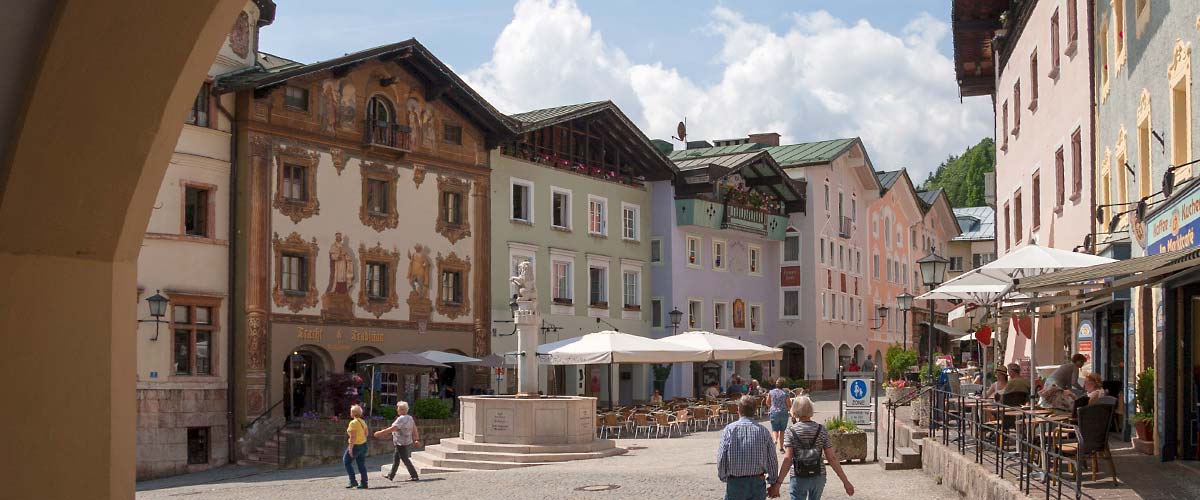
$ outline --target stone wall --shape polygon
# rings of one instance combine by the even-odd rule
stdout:
[[[343,419],[338,421],[324,420],[301,420],[299,426],[287,427],[282,434],[286,438],[282,444],[284,457],[283,462],[287,468],[339,462],[346,448],[346,432],[347,421]],[[440,443],[441,439],[459,436],[460,423],[457,418],[443,420],[425,419],[418,419],[417,424],[423,447]],[[369,448],[368,455],[391,455],[394,450],[391,439],[377,439],[368,437]],[[368,423],[369,431],[373,433],[390,425],[389,420],[370,420]]]
[[[223,389],[137,389],[137,454],[136,477],[138,481],[154,478],[201,471],[228,463],[227,391]],[[188,465],[187,430],[191,427],[209,427],[209,456],[206,464]]]
[[[958,453],[956,445],[948,447],[933,440],[925,440],[922,453],[922,467],[927,474],[941,478],[941,483],[964,495],[965,498],[981,500],[1014,500],[1027,498],[1014,483],[1001,478],[973,460],[973,455],[965,456]]]

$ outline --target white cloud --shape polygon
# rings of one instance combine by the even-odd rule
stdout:
[[[594,100],[612,99],[652,137],[668,138],[681,118],[687,116],[691,140],[739,137],[753,132],[778,131],[788,143],[861,135],[878,170],[908,166],[918,180],[950,153],[956,153],[991,133],[991,110],[982,98],[959,103],[951,60],[936,48],[949,32],[948,25],[924,13],[913,19],[899,34],[888,33],[863,20],[848,22],[823,11],[795,13],[793,25],[783,33],[745,19],[740,13],[722,6],[712,9],[712,24],[700,28],[699,33],[720,38],[723,47],[712,57],[722,74],[710,84],[700,84],[661,62],[634,63],[618,48],[606,42],[573,0],[521,0],[514,9],[514,18],[496,40],[491,60],[465,75],[466,80],[505,113]]]

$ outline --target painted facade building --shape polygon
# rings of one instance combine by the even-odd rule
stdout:
[[[666,313],[662,298],[651,298],[650,266],[662,266],[663,241],[652,235],[651,185],[673,179],[674,166],[612,102],[604,101],[550,108],[511,115],[520,134],[491,153],[492,268],[490,285],[493,349],[504,354],[517,350],[509,303],[515,291],[509,280],[521,262],[532,262],[543,321],[539,343],[553,342],[607,329],[649,337],[653,328],[661,330]],[[608,366],[542,366],[539,377],[548,394],[595,396],[607,405],[610,384],[615,384],[612,397],[620,404],[650,399],[650,368],[645,365],[616,365],[610,375]],[[499,393],[514,393],[516,374],[511,366],[503,376],[494,379]]]
[[[922,203],[923,215],[920,225],[909,230],[911,251],[917,254],[917,259],[933,254],[946,258],[949,242],[962,232],[944,190],[940,189],[918,192],[918,197]],[[947,327],[949,312],[958,305],[944,300],[938,300],[933,304],[934,310],[933,335],[934,353],[940,352],[955,355],[956,362],[962,364],[962,358],[958,355],[961,345],[955,340],[966,333],[959,330]],[[928,322],[930,304],[926,301],[915,301],[910,315],[911,321],[910,328],[914,328],[918,333],[917,339],[921,348],[919,359],[927,356],[930,330]],[[922,283],[919,266],[914,260],[911,281],[915,296],[931,290]],[[949,272],[944,279],[949,280]]]
[[[269,425],[307,414],[330,414],[320,395],[322,381],[336,374],[358,372],[358,362],[383,353],[437,349],[477,356],[489,354],[489,225],[490,219],[488,153],[511,133],[505,119],[414,39],[310,65],[292,64],[233,74],[218,80],[216,93],[235,97],[238,120],[235,125],[238,205],[233,211],[239,234],[235,247],[235,332],[236,421]],[[385,370],[376,384],[378,404],[427,395],[432,384],[423,378]],[[438,386],[453,384],[461,391],[484,382],[482,373],[445,374]]]
[[[858,138],[843,139],[779,146],[779,134],[754,134],[745,139],[717,141],[718,147],[704,142],[689,145],[690,149],[672,152],[671,157],[676,161],[761,150],[767,151],[792,182],[803,186],[806,203],[805,211],[789,214],[788,234],[794,236],[799,247],[795,260],[780,258],[781,274],[788,279],[777,291],[779,304],[798,303],[793,315],[781,313],[768,318],[764,343],[784,349],[784,361],[780,368],[784,376],[809,380],[812,388],[834,384],[838,367],[865,360],[869,323],[867,269],[869,237],[865,224],[868,207],[879,198],[880,187],[864,145]]]
[[[1093,167],[1096,163],[1091,146],[1094,120],[1091,93],[1092,57],[1089,15],[1092,2],[1081,0],[1060,0],[1029,2],[984,1],[974,2],[959,0],[954,3],[952,21],[955,37],[956,71],[962,96],[991,95],[995,112],[996,163],[995,182],[998,257],[1030,243],[1069,251],[1083,244],[1094,228]],[[1069,354],[1070,335],[1078,321],[1073,315],[1038,319],[1037,362],[1059,363]],[[1033,355],[1029,344],[1014,343],[1006,349],[1006,361]]]
[[[767,151],[753,150],[746,152],[688,157],[675,160],[680,173],[672,181],[652,183],[653,213],[674,215],[653,218],[652,237],[661,247],[661,256],[651,256],[653,300],[665,311],[677,309],[683,313],[680,324],[675,328],[667,317],[652,324],[652,332],[657,338],[687,331],[707,331],[771,346],[780,337],[778,323],[800,317],[801,295],[798,290],[800,276],[793,269],[783,276],[781,263],[799,263],[800,237],[790,229],[789,215],[804,213],[803,184],[790,180]],[[752,373],[750,362],[721,361],[705,363],[679,363],[673,367],[666,385],[667,396],[702,394],[709,385],[727,388],[734,372],[748,380]],[[763,362],[761,376],[767,378],[779,373],[779,368]],[[785,352],[784,364],[790,363]]]
[[[159,190],[138,260],[139,319],[152,320],[146,299],[157,294],[170,300],[161,324],[146,321],[137,326],[137,476],[138,480],[199,471],[227,464],[231,458],[231,422],[229,418],[231,321],[229,286],[230,210],[231,137],[234,106],[234,97],[212,95],[212,77],[255,66],[259,29],[274,20],[275,4],[269,1],[249,1],[234,23],[194,101]]]
[[[881,366],[880,357],[891,345],[900,344],[910,348],[916,345],[918,332],[913,328],[913,312],[905,313],[899,310],[896,297],[903,293],[917,295],[916,288],[920,285],[918,259],[926,255],[918,250],[917,230],[922,228],[925,209],[906,169],[878,173],[882,194],[879,201],[869,206],[870,244],[869,276],[871,299],[868,304],[871,315],[869,337],[867,348]],[[881,316],[879,306],[887,307]]]
[[[1193,84],[1192,48],[1200,38],[1194,2],[1117,0],[1097,3],[1088,23],[1095,41],[1091,50],[1096,112],[1097,204],[1105,209],[1099,225],[1094,252],[1116,258],[1156,256],[1197,247],[1193,237],[1198,166],[1188,164],[1197,159],[1195,142],[1200,132]],[[1197,417],[1197,369],[1200,352],[1195,325],[1200,324],[1200,277],[1185,263],[1161,267],[1176,270],[1142,286],[1117,292],[1114,303],[1083,311],[1095,328],[1091,366],[1107,380],[1120,383],[1126,406],[1133,409],[1136,376],[1149,368],[1155,368],[1156,401],[1153,439],[1138,435],[1140,445],[1166,460],[1196,458],[1194,421]],[[1074,345],[1081,350],[1083,341],[1075,340]]]

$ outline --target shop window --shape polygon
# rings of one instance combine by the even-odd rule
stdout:
[[[285,107],[295,110],[308,112],[309,107],[309,93],[308,89],[292,86],[285,86],[284,103]]]
[[[184,235],[208,238],[212,237],[210,223],[212,222],[211,213],[210,197],[212,193],[212,189],[191,185],[184,185]]]
[[[187,461],[188,465],[204,465],[209,463],[210,455],[210,427],[189,427],[187,430]]]

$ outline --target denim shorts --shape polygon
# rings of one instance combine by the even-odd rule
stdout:
[[[788,414],[784,413],[780,413],[782,414],[770,415],[771,427],[773,432],[782,432],[786,430],[788,425]]]

